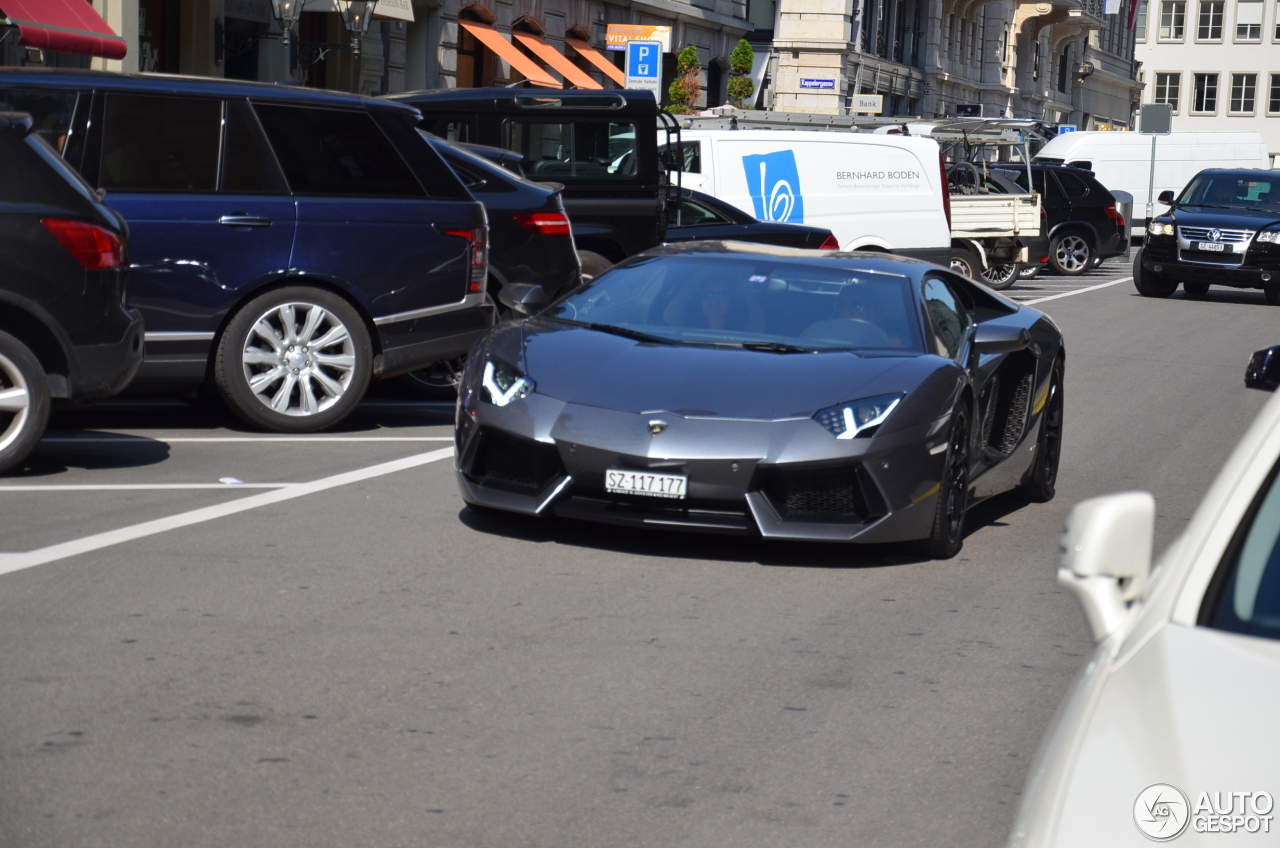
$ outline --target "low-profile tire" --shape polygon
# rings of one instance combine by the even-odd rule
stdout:
[[[1133,276],[1135,288],[1142,296],[1157,298],[1169,298],[1177,289],[1178,285],[1177,281],[1169,279],[1166,275],[1153,272],[1144,268],[1142,252],[1140,249],[1134,259]]]
[[[1182,285],[1184,292],[1189,299],[1200,300],[1205,299],[1210,288],[1210,284],[1201,282],[1197,282],[1183,281]]]
[[[243,305],[230,321],[218,345],[214,380],[227,405],[241,418],[255,427],[282,432],[314,432],[334,425],[351,413],[363,398],[371,378],[373,352],[368,331],[359,313],[345,299],[325,290],[303,286],[292,286],[271,291]]]
[[[47,381],[43,367],[27,346],[10,334],[0,331],[0,474],[22,462],[39,443],[47,424],[50,404]]]
[[[1100,267],[1105,262],[1105,258],[1095,255],[1090,262],[1088,270],[1094,270]]]
[[[1268,283],[1264,288],[1264,293],[1267,303],[1274,306],[1280,306],[1280,281]]]
[[[1043,266],[1039,262],[1034,262],[1021,266],[1018,279],[1021,281],[1028,281],[1036,278],[1040,272]]]
[[[1056,360],[1053,365],[1038,436],[1035,459],[1020,490],[1027,499],[1036,503],[1050,502],[1056,492],[1056,481],[1061,452],[1064,409],[1064,370],[1061,360]]]
[[[956,408],[952,421],[946,462],[936,498],[935,513],[930,535],[915,546],[920,553],[932,559],[950,559],[962,549],[965,512],[967,508],[968,496],[970,435],[968,410],[962,405]]]
[[[591,251],[578,251],[581,265],[581,275],[584,283],[589,282],[610,269],[615,264],[602,255]]]
[[[1016,263],[1010,264],[994,265],[981,272],[980,279],[985,285],[994,290],[1005,290],[1011,287],[1021,278],[1020,271],[1022,266]]]
[[[962,248],[953,248],[951,252],[950,265],[951,270],[971,279],[979,279],[981,265],[976,256],[970,250]]]
[[[1054,236],[1051,241],[1048,262],[1054,272],[1066,276],[1078,276],[1091,268],[1094,256],[1093,246],[1086,236],[1076,231],[1068,231]]]

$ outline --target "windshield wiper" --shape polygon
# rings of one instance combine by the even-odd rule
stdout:
[[[810,353],[817,352],[812,349],[799,346],[775,342],[747,342],[739,344],[739,346],[746,349],[769,352],[782,353]]]
[[[552,320],[563,322],[574,326],[578,326],[644,342],[670,345],[677,344],[675,340],[661,337],[622,327],[597,323],[584,322],[562,318],[556,318]]]

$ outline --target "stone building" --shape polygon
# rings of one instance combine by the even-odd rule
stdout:
[[[1131,0],[1121,0],[1117,14],[1104,14],[1101,0],[1050,0],[1040,3],[1005,0],[780,0],[774,44],[777,60],[775,109],[835,114],[847,114],[856,94],[882,94],[884,115],[1016,117],[1073,125],[1081,129],[1125,129],[1130,127],[1142,88],[1134,62],[1134,30],[1129,25]]]

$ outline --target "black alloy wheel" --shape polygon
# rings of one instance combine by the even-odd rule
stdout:
[[[44,368],[28,347],[15,337],[0,331],[0,473],[20,464],[40,441],[47,423],[50,405],[47,381]]]
[[[1176,280],[1170,280],[1167,275],[1147,270],[1143,266],[1142,257],[1143,251],[1139,250],[1134,260],[1133,273],[1133,279],[1136,290],[1145,297],[1162,298],[1168,298],[1176,291],[1178,284]]]
[[[1038,503],[1048,502],[1054,497],[1061,450],[1064,418],[1064,369],[1061,360],[1054,361],[1043,409],[1043,415],[1036,447],[1036,457],[1021,490],[1028,500]]]
[[[937,494],[934,520],[930,535],[919,543],[919,551],[932,559],[951,559],[962,549],[965,514],[967,508],[969,481],[969,448],[970,436],[968,411],[962,404],[954,410],[946,463]]]
[[[1020,270],[1022,266],[1016,263],[1010,264],[994,265],[981,272],[981,281],[990,288],[997,290],[1004,290],[1009,288],[1020,279]]]
[[[1091,269],[1094,256],[1092,243],[1082,234],[1073,230],[1053,236],[1051,242],[1048,262],[1055,273],[1067,276],[1077,276]]]
[[[1200,300],[1205,299],[1210,288],[1210,284],[1201,282],[1197,282],[1183,281],[1182,286],[1186,295],[1189,299]]]

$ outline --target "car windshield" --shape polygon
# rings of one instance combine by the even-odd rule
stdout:
[[[1214,628],[1275,639],[1280,638],[1280,467],[1272,473],[1236,537],[1223,564],[1225,583],[1217,597],[1217,609],[1209,615],[1207,622]]]
[[[705,255],[648,257],[619,266],[550,308],[545,316],[672,343],[737,345],[788,352],[838,350],[880,350],[924,352],[909,278],[896,274],[848,270],[820,260],[808,261],[764,255]]]
[[[1202,174],[1196,176],[1183,191],[1177,201],[1178,205],[1189,205],[1280,212],[1280,177],[1232,174]]]

